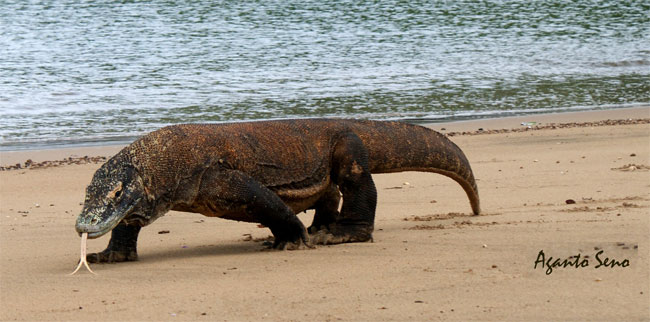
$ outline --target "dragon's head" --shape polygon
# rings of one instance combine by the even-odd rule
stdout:
[[[88,233],[88,238],[97,238],[109,232],[123,220],[133,214],[141,207],[141,203],[146,199],[142,181],[132,164],[120,153],[108,161],[96,171],[90,184],[87,188],[83,209],[76,222],[76,230],[79,234]]]

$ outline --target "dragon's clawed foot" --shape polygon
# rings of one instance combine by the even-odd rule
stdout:
[[[329,229],[322,229],[310,234],[311,244],[318,245],[338,244],[352,242],[361,242],[372,241],[372,227],[356,226],[334,226]]]
[[[317,233],[322,230],[324,230],[329,231],[332,226],[333,228],[333,225],[332,224],[324,225],[315,225],[313,224],[307,228],[308,233],[311,235],[313,235]]]
[[[270,245],[269,249],[282,250],[300,250],[316,248],[307,240],[307,241],[301,239],[297,242],[281,241],[277,241]]]
[[[138,256],[136,251],[117,251],[107,249],[103,251],[98,253],[92,253],[87,255],[87,261],[90,263],[112,263],[130,261],[137,261]]]

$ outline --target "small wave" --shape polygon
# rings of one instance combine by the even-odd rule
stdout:
[[[650,60],[641,59],[639,60],[627,60],[612,62],[606,62],[595,64],[596,66],[601,67],[627,67],[646,66],[650,66]]]

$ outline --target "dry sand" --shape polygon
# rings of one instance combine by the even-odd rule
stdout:
[[[456,135],[451,137],[466,153],[478,178],[483,214],[471,217],[469,203],[462,189],[454,181],[439,175],[413,172],[374,176],[379,193],[374,243],[346,244],[299,251],[262,251],[261,240],[270,233],[252,224],[172,212],[144,229],[140,235],[138,262],[91,265],[97,276],[84,271],[68,277],[78,261],[80,240],[73,227],[84,197],[84,190],[99,163],[0,172],[0,320],[354,320],[649,320],[650,173],[645,167],[650,166],[650,124],[631,125],[593,126],[481,135]],[[566,123],[609,119],[650,118],[650,107],[620,110],[546,115],[434,125],[445,132],[522,128],[521,121]],[[35,163],[70,156],[112,155],[119,147],[0,153],[0,166],[32,159]],[[583,267],[555,267],[550,274],[537,261],[541,251],[554,259],[579,255]],[[109,235],[89,242],[89,252],[101,251],[108,243]],[[597,266],[607,258],[624,266]],[[308,225],[311,213],[298,215]]]

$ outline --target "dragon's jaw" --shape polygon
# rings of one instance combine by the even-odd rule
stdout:
[[[118,216],[114,216],[107,220],[99,222],[94,221],[99,216],[84,216],[84,214],[80,214],[78,218],[75,226],[76,230],[79,234],[87,233],[90,239],[98,238],[113,230],[126,215]],[[86,219],[90,218],[90,220]]]

